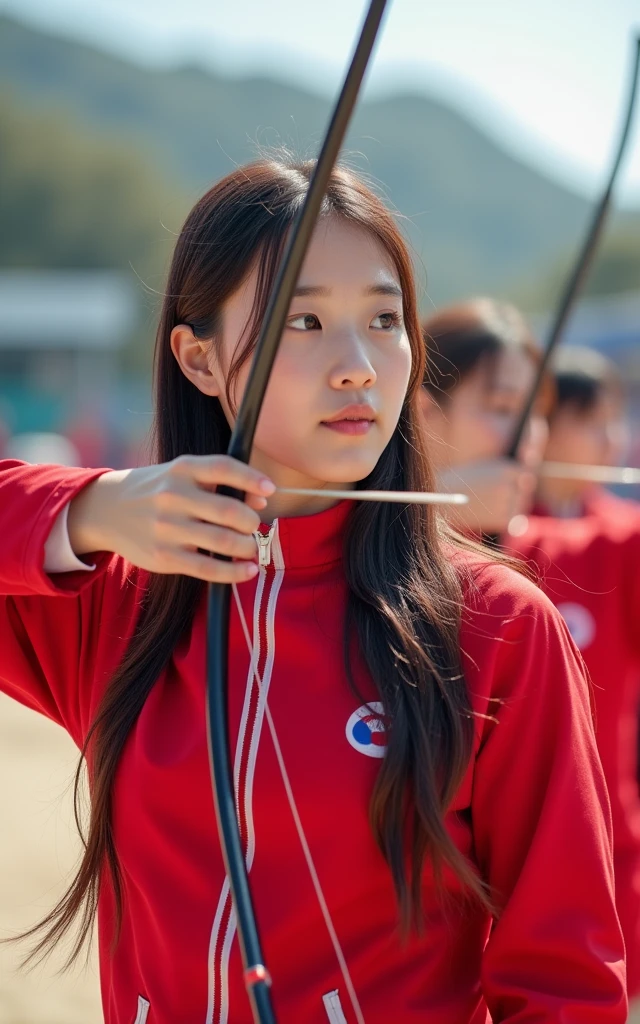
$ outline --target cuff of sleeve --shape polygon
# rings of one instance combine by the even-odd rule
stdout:
[[[68,530],[68,516],[70,504],[68,502],[59,513],[45,542],[44,553],[44,571],[48,574],[54,574],[78,571],[94,571],[97,566],[87,564],[79,559],[74,552],[71,545]]]
[[[32,466],[24,465],[23,470],[25,478],[23,485],[26,500],[22,512],[29,511],[29,504],[33,503],[35,515],[32,521],[32,528],[24,546],[22,569],[22,586],[15,592],[56,596],[62,594],[74,596],[93,584],[96,577],[115,556],[109,552],[96,552],[90,556],[96,564],[95,573],[86,571],[86,564],[79,570],[50,573],[45,572],[45,544],[60,513],[82,489],[109,469],[84,469],[42,465]]]

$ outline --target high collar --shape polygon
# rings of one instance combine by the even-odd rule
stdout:
[[[275,520],[285,566],[289,568],[301,568],[336,563],[342,560],[344,531],[347,518],[354,504],[350,500],[345,500],[327,510],[313,515],[293,517],[281,517]]]

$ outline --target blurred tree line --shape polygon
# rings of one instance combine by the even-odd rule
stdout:
[[[625,227],[616,226],[615,219],[607,227],[598,249],[584,289],[584,295],[593,297],[611,295],[640,290],[640,216],[635,215]],[[549,268],[538,268],[538,273],[515,289],[513,298],[528,312],[541,312],[554,307],[577,258],[577,250],[562,251]]]
[[[86,269],[120,269],[132,277],[140,294],[142,315],[137,337],[143,344],[126,348],[124,358],[128,369],[148,369],[150,344],[158,301],[175,235],[190,204],[183,188],[172,182],[156,167],[150,155],[127,140],[103,132],[93,134],[60,109],[34,110],[18,100],[7,90],[0,95],[0,266],[15,268]]]
[[[144,312],[139,335],[146,343],[126,355],[130,368],[148,366],[147,348],[174,236],[195,195],[188,195],[188,187],[170,178],[149,149],[122,134],[108,131],[103,125],[94,132],[66,110],[33,108],[7,89],[0,94],[0,266],[23,268],[119,268],[136,277]],[[594,295],[640,289],[640,214],[625,218],[625,228],[610,229],[601,248],[586,291]],[[558,293],[575,252],[560,252],[551,266],[532,266],[527,278],[511,295],[529,311],[547,309]]]

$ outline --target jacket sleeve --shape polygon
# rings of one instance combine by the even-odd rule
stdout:
[[[71,469],[58,466],[34,466],[8,460],[0,461],[0,690],[57,722],[81,745],[95,707],[97,688],[104,684],[122,654],[132,626],[135,609],[129,572],[133,568],[120,557],[107,553],[95,553],[90,560],[97,565],[94,572],[79,571],[48,575],[44,572],[45,542],[60,512],[76,493],[106,470]]]
[[[497,915],[484,955],[482,974],[483,991],[494,1023],[545,1024],[562,1020],[566,1024],[622,1024],[626,1019],[624,948],[615,906],[609,802],[594,739],[589,688],[565,625],[549,601],[526,579],[516,583],[520,595],[507,616],[494,615],[489,669],[492,675],[491,697],[481,739],[475,765],[472,802],[475,853],[483,876],[489,883]]]

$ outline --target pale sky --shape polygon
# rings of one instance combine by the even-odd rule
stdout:
[[[490,130],[507,148],[564,180],[587,195],[594,195],[603,179],[620,121],[620,106],[628,75],[632,32],[640,33],[640,0],[394,0],[390,4],[369,81],[370,93],[385,93],[403,86],[448,98]],[[331,94],[336,92],[364,12],[364,0],[90,0],[0,0],[0,10],[81,38],[149,64],[166,64],[185,60],[239,74],[262,70]],[[621,199],[640,207],[640,108],[620,188]]]

